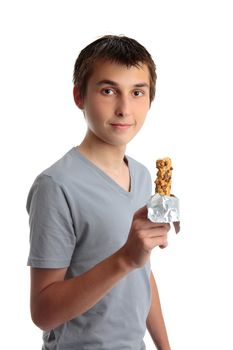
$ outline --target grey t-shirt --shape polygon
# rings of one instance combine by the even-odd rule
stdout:
[[[29,214],[30,234],[30,251],[27,265],[38,268],[62,268],[67,267],[66,279],[82,274],[112,254],[124,245],[128,236],[134,212],[145,205],[151,194],[151,178],[147,169],[141,164],[129,157],[124,156],[129,168],[131,179],[131,190],[127,192],[105,173],[82,155],[75,146],[60,159],[50,167],[37,176],[29,192],[27,200],[27,210]],[[143,339],[146,329],[146,320],[151,303],[150,276],[150,261],[145,266],[132,271],[122,279],[96,304],[83,314],[48,332],[43,332],[44,350],[145,350]]]

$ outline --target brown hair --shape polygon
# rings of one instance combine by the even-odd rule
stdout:
[[[107,35],[101,37],[88,45],[81,51],[75,63],[73,75],[73,82],[78,87],[81,99],[84,99],[86,92],[88,81],[93,71],[96,61],[100,59],[110,60],[110,61],[125,65],[128,67],[133,66],[140,67],[140,64],[146,64],[149,70],[150,76],[150,104],[153,100],[155,96],[156,77],[157,79],[156,70],[156,66],[151,56],[144,46],[143,46],[134,39],[125,36]]]

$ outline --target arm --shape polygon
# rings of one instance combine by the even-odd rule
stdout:
[[[123,277],[133,269],[125,262],[121,249],[95,266],[91,269],[83,274],[67,280],[64,279],[67,268],[59,269],[53,269],[31,268],[31,314],[33,322],[39,327],[44,330],[49,330],[85,312],[94,305]]]
[[[167,237],[167,232],[169,228],[167,224],[158,224],[150,222],[147,218],[147,208],[145,207],[135,213],[132,224],[126,244],[112,255],[102,261],[86,272],[80,275],[64,281],[67,268],[53,269],[31,268],[31,313],[32,319],[37,326],[44,330],[49,330],[67,321],[84,313],[93,306],[109,292],[116,283],[134,269],[144,266],[150,255],[152,249],[156,246],[165,244]]]
[[[152,301],[150,310],[147,319],[147,328],[152,338],[154,343],[159,350],[169,350],[171,349],[169,343],[165,325],[162,313],[159,297],[158,291],[154,277],[152,271],[151,273],[150,280],[152,296]]]

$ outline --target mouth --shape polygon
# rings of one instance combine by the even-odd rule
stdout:
[[[123,130],[130,128],[132,125],[133,124],[119,123],[111,123],[110,125],[114,128],[116,129]]]

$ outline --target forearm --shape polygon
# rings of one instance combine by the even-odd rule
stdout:
[[[65,322],[84,313],[94,305],[108,293],[116,283],[132,270],[132,267],[127,264],[122,254],[122,249],[121,249],[98,264],[88,271],[79,276],[66,280],[53,283],[44,289],[40,294],[36,305],[33,312],[33,320],[41,329],[46,330],[52,329]]]
[[[147,328],[158,350],[168,350],[172,349],[170,347],[168,338],[165,324],[162,312],[159,296],[157,286],[153,275],[151,272],[151,283],[152,301],[150,310],[147,319]]]

